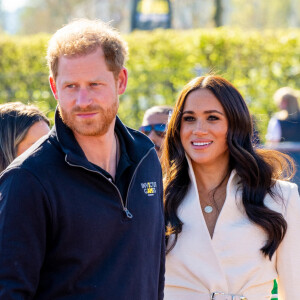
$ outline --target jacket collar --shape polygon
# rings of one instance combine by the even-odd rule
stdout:
[[[75,165],[79,165],[89,169],[95,169],[91,163],[87,159],[82,149],[78,143],[72,131],[62,120],[58,109],[56,109],[55,116],[55,124],[50,135],[55,136],[62,150],[65,154],[66,161],[70,163]],[[133,163],[137,163],[147,154],[152,147],[155,152],[153,143],[143,134],[138,131],[128,128],[122,123],[118,116],[116,116],[115,131],[120,138],[121,136],[123,143],[124,141],[125,148],[123,147],[122,151],[126,150],[127,155]]]

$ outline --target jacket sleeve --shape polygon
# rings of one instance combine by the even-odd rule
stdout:
[[[163,300],[164,296],[165,275],[165,254],[166,256],[165,249],[165,226],[164,217],[163,198],[163,190],[161,187],[161,194],[162,206],[163,224],[162,232],[161,251],[160,267],[159,282],[159,287],[158,300]],[[162,188],[162,183],[161,186]]]
[[[38,179],[29,172],[21,169],[14,169],[4,173],[0,179],[0,300],[13,300],[32,299],[35,295],[39,280],[39,276],[46,249],[46,240],[47,222],[49,222],[49,216],[47,212],[49,209],[47,202],[46,195]]]
[[[165,276],[165,234],[163,234],[162,244],[161,251],[161,259],[160,270],[159,287],[159,293],[158,298],[159,300],[163,300],[164,298],[164,294]]]
[[[299,241],[300,233],[300,200],[298,192],[298,187],[293,183],[290,192],[284,192],[283,197],[287,198],[285,218],[288,226],[286,234],[277,251],[277,261],[278,283],[278,287],[279,299],[283,300],[298,299],[299,295],[300,271],[300,239]]]

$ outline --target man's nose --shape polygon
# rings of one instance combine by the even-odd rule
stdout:
[[[152,129],[149,134],[148,136],[151,140],[155,142],[156,140],[156,134],[153,129]]]
[[[77,95],[76,104],[81,107],[84,107],[90,105],[92,101],[91,100],[88,90],[85,88],[80,88]]]

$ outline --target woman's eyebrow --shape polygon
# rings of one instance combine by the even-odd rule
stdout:
[[[206,114],[215,113],[222,115],[224,115],[223,113],[217,110],[208,110],[203,112]],[[184,111],[182,114],[182,115],[187,114],[195,114],[195,112],[193,111]]]

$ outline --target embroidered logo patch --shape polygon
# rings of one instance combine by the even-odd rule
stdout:
[[[148,195],[149,196],[154,196],[152,195],[156,194],[156,189],[157,185],[156,182],[147,182],[145,183],[141,183],[141,186],[144,191],[144,193]]]

